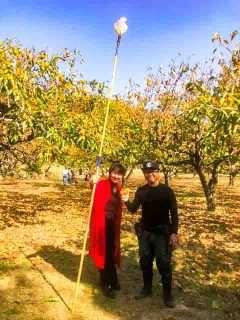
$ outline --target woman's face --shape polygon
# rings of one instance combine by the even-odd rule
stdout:
[[[114,171],[113,171],[109,174],[109,178],[111,182],[115,184],[122,181],[122,179],[123,175],[121,173]]]

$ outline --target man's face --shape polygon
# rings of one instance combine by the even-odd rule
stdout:
[[[148,169],[144,169],[146,170],[143,170],[143,173],[145,178],[147,182],[150,186],[155,186],[159,184],[159,178],[160,180],[159,174],[159,170]]]

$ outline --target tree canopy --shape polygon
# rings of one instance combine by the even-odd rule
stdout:
[[[207,202],[208,209],[213,210],[216,205],[215,197],[219,171],[229,165],[238,168],[240,153],[240,52],[237,43],[238,31],[233,31],[228,40],[223,40],[217,32],[212,41],[217,41],[218,47],[214,50],[213,57],[203,65],[175,60],[165,69],[159,67],[158,71],[148,70],[144,89],[130,82],[128,96],[117,95],[112,98],[106,137],[104,145],[103,166],[107,166],[112,160],[120,160],[130,169],[147,159],[154,158],[159,160],[167,182],[168,175],[175,170],[190,168],[199,176]],[[64,48],[60,54],[24,48],[17,42],[8,39],[0,42],[0,139],[0,175],[9,175],[24,167],[28,172],[40,171],[42,164],[56,162],[78,168],[82,166],[94,168],[97,155],[103,126],[107,101],[106,95],[107,85],[94,80],[86,81],[76,70],[76,62],[82,63],[81,54],[75,50],[71,52]]]

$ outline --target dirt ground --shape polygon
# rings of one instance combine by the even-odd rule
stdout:
[[[58,179],[23,180],[7,179],[0,181],[0,319],[33,320],[103,319],[176,320],[240,319],[240,274],[239,270],[240,254],[239,236],[240,228],[240,178],[233,187],[229,188],[227,178],[220,177],[218,192],[218,208],[213,214],[205,211],[205,200],[198,179],[189,175],[179,176],[171,180],[171,186],[175,189],[179,206],[180,222],[180,246],[174,253],[173,259],[174,269],[174,294],[177,305],[176,309],[166,309],[162,301],[159,277],[155,268],[153,297],[140,301],[134,299],[135,292],[143,285],[138,263],[137,239],[133,231],[133,224],[140,216],[128,214],[125,210],[122,227],[122,266],[118,273],[122,287],[114,301],[103,297],[98,287],[98,274],[88,256],[86,255],[76,311],[73,316],[70,311],[72,304],[84,233],[86,225],[90,195],[88,183],[80,181],[77,185],[63,186]],[[131,189],[131,196],[143,180],[139,177],[133,177],[128,185]]]

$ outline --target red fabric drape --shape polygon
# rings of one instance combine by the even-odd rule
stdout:
[[[105,263],[106,252],[105,235],[105,207],[110,199],[111,195],[111,183],[109,179],[105,180],[102,180],[97,183],[96,188],[94,199],[90,225],[90,248],[89,253],[95,264],[99,269],[104,269]],[[120,266],[120,227],[122,215],[122,201],[120,201],[120,206],[117,212],[115,223],[115,251],[114,256],[116,266]],[[117,183],[117,187],[119,191],[122,189],[121,185]]]

